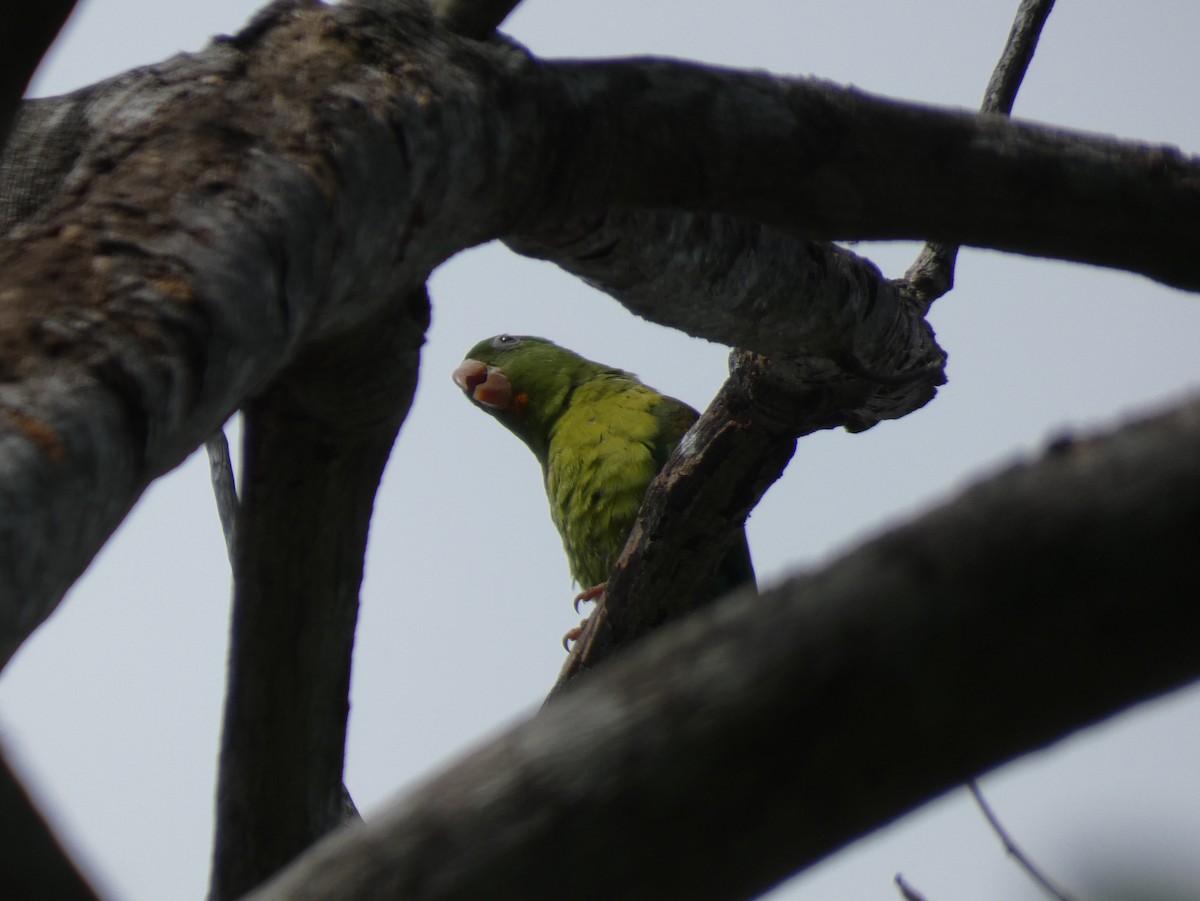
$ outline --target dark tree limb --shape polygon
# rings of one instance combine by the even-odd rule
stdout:
[[[814,378],[823,383],[842,380],[858,381],[860,427],[908,414],[930,400],[933,385],[940,384],[944,356],[922,314],[900,285],[885,278],[872,263],[843,248],[809,240],[727,215],[619,211],[615,210],[578,229],[508,239],[508,245],[522,254],[550,260],[616,298],[635,314],[707,339],[749,349],[776,362],[775,378],[804,394]],[[865,370],[882,376],[869,388],[864,388],[860,376]]]
[[[712,600],[703,594],[729,542],[768,488],[781,476],[800,437],[818,430],[854,424],[855,412],[864,408],[863,398],[878,386],[818,369],[782,380],[775,377],[776,364],[757,355],[735,351],[731,356],[731,376],[649,488],[633,530],[607,584],[603,599],[592,613],[561,672],[550,697],[562,691],[569,682],[656,629]],[[809,390],[799,394],[790,386],[804,380]]]
[[[1089,136],[999,118],[902,104],[811,79],[769,79],[671,61],[544,64],[539,73],[549,80],[541,94],[564,155],[545,181],[556,189],[524,233],[580,220],[582,213],[619,207],[719,211],[816,239],[931,239],[1129,269],[1179,287],[1200,288],[1200,265],[1186,240],[1200,215],[1200,165],[1177,150]]]
[[[7,0],[0,10],[0,149],[4,145],[22,96],[43,56],[52,43],[74,7],[76,0]]]
[[[428,314],[416,317],[400,316],[358,335],[348,335],[308,353],[268,391],[248,404],[243,411],[244,485],[238,519],[233,618],[228,685],[218,781],[216,834],[211,899],[219,901],[241,897],[346,818],[346,796],[342,776],[352,648],[368,528],[379,478],[414,392],[417,357]],[[423,290],[397,306],[428,309]]]
[[[1021,0],[1006,45],[987,85],[980,112],[1010,115],[1018,92],[1032,59],[1042,31],[1054,4],[1054,0]]]
[[[67,171],[33,209],[20,214],[0,249],[0,490],[8,516],[0,528],[0,658],[5,659],[44,618],[149,482],[181,461],[249,397],[259,393],[297,356],[331,338],[378,321],[390,309],[422,328],[428,311],[398,302],[454,249],[476,242],[497,214],[464,215],[452,198],[468,185],[490,153],[458,131],[478,116],[428,118],[409,80],[426,65],[431,85],[436,62],[449,85],[469,79],[425,37],[435,23],[418,15],[399,37],[362,10],[295,4],[277,7],[240,36],[60,105],[37,105],[47,118],[65,109],[84,142]],[[374,48],[372,33],[381,41],[414,40],[413,66],[355,97],[355,54]],[[308,51],[306,81],[280,63],[300,48]],[[363,41],[349,41],[327,16],[360,23]],[[444,213],[420,192],[447,199]]]
[[[454,765],[365,825],[334,834],[251,898],[260,901],[332,899],[560,899],[565,883],[579,899],[687,897],[700,900],[747,898],[971,777],[1135,704],[1200,677],[1194,638],[1200,625],[1195,551],[1200,520],[1200,400],[1101,437],[1057,441],[1037,463],[1014,466],[813,574],[796,577],[758,597],[734,596],[657,633],[549,704],[537,715]]]
[[[56,901],[98,901],[99,897],[76,868],[12,771],[6,759],[0,754],[0,881],[6,898],[19,899],[52,898]]]
[[[521,0],[429,0],[435,15],[452,31],[465,37],[482,40],[496,30],[518,4]]]

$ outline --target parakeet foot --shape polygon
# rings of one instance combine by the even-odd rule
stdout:
[[[607,582],[603,582],[586,589],[574,597],[573,605],[576,613],[580,613],[580,604],[593,601],[605,593]]]
[[[562,642],[565,651],[570,652],[570,644],[578,639],[586,626],[587,621],[585,618],[578,626],[571,629],[566,632],[563,637]]]

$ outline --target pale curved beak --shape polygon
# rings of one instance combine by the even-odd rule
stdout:
[[[489,367],[480,361],[468,358],[461,363],[452,373],[453,380],[472,400],[484,406],[495,409],[507,409],[512,397],[512,386],[501,369],[494,367]]]

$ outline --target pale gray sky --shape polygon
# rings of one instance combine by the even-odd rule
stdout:
[[[559,668],[573,591],[559,542],[547,515],[536,464],[522,445],[463,400],[448,375],[474,341],[501,331],[542,334],[586,355],[638,372],[648,383],[702,407],[723,379],[725,350],[648,324],[558,271],[490,246],[461,255],[434,274],[434,316],[416,404],[402,432],[376,508],[355,667],[346,782],[366,814],[455,755],[538,705]],[[155,485],[57,613],[0,677],[0,727],[6,744],[108,896],[136,901],[200,898],[206,886],[228,610],[228,569],[202,459],[196,457]],[[803,440],[789,470],[750,519],[749,534],[761,583],[820,561],[1037,448],[1063,428],[1108,424],[1196,389],[1200,299],[1120,273],[967,250],[961,257],[956,291],[939,303],[931,318],[950,359],[949,383],[927,409],[859,436],[827,433]],[[974,108],[1007,33],[1017,0],[842,0],[706,2],[691,0],[527,0],[505,29],[540,55],[555,56],[665,55],[789,74],[813,74],[886,95]],[[1003,769],[983,781],[992,802],[1031,854],[1066,884],[1084,890],[1089,875],[1126,860],[1200,881],[1200,693],[1193,689],[1139,709]],[[1060,0],[1015,109],[1023,117],[1200,150],[1198,110],[1200,3]],[[900,871],[933,901],[1035,897],[960,790],[807,872],[779,892],[779,899],[897,899],[891,876]],[[211,34],[237,30],[259,4],[237,0],[192,4],[142,0],[86,0],[34,88],[52,94],[204,44]],[[912,245],[858,246],[890,275],[901,273],[915,254]],[[499,519],[510,544],[471,541],[480,523]],[[914,735],[880,735],[882,743],[920,740]]]

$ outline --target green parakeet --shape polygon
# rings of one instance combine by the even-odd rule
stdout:
[[[452,375],[455,382],[473,402],[518,436],[532,451],[542,467],[552,518],[561,536],[573,577],[588,598],[599,594],[629,534],[649,484],[699,414],[684,402],[652,390],[628,372],[595,363],[542,338],[502,334],[477,343]],[[745,583],[754,583],[754,575],[744,529],[722,560],[710,591],[713,598]]]

